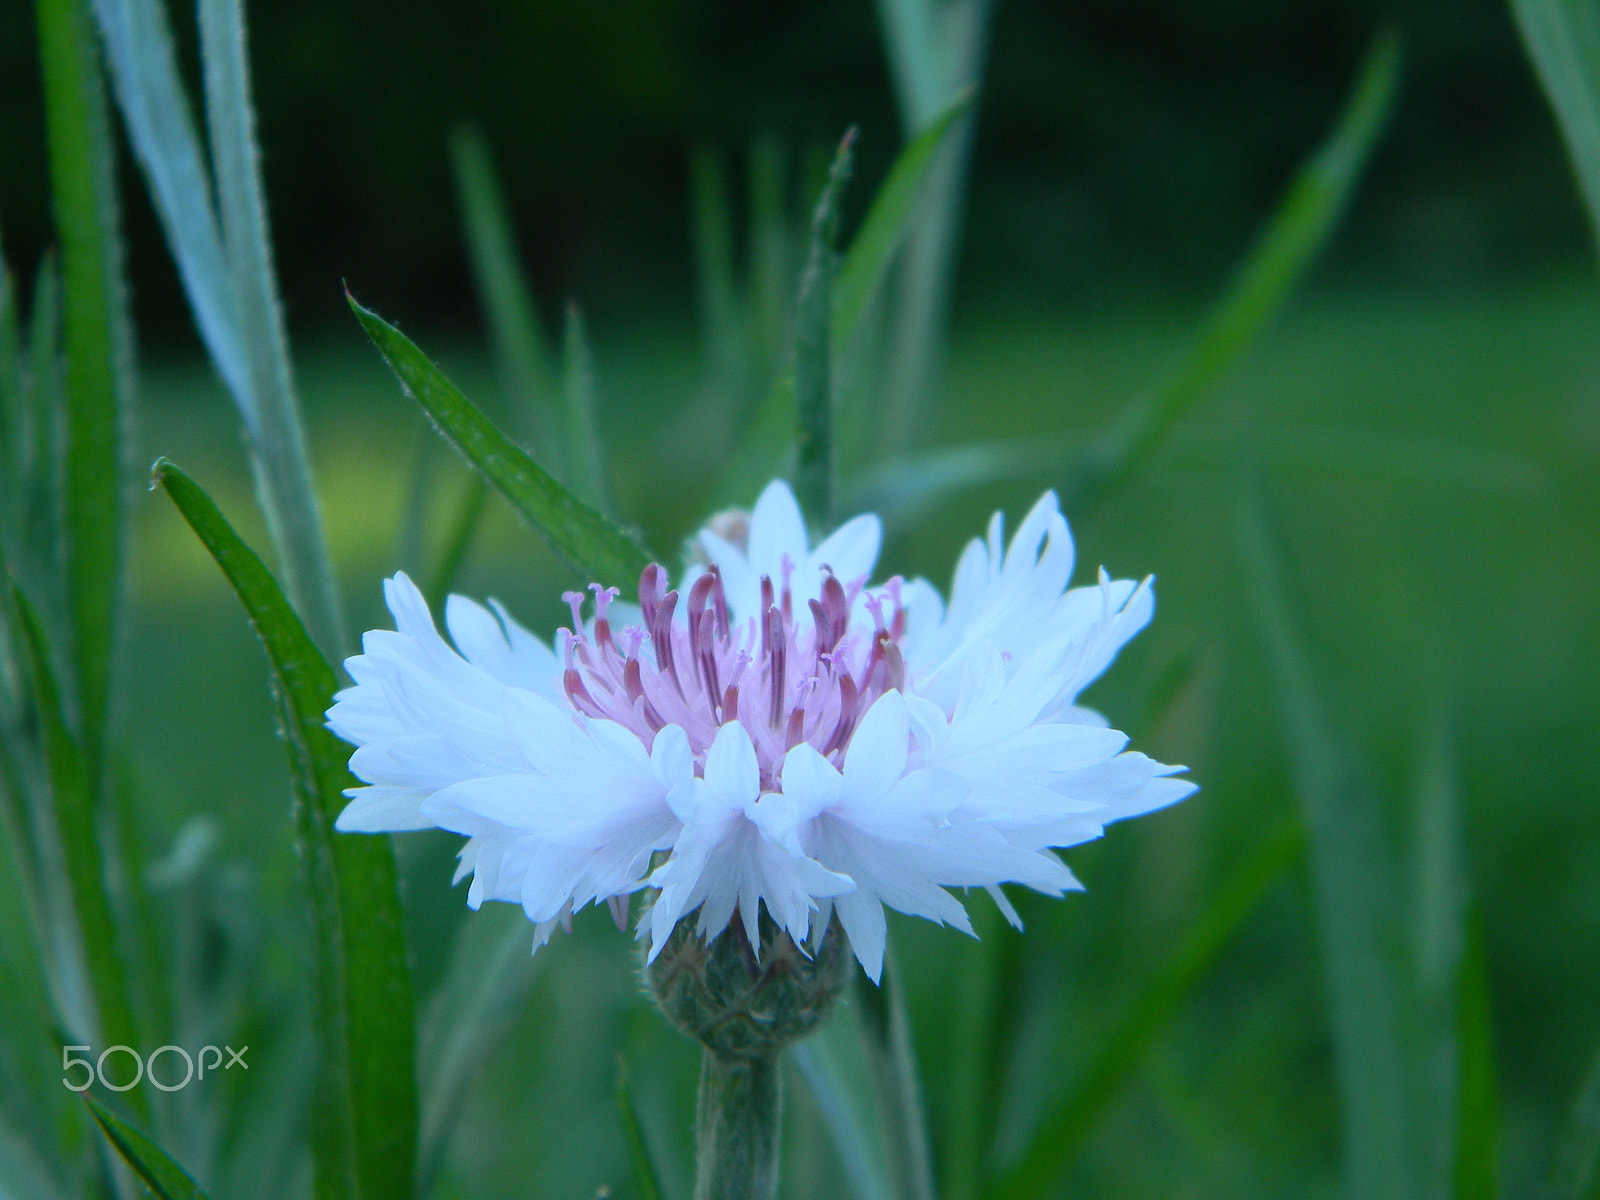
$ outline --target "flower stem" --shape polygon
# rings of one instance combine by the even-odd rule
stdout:
[[[696,1114],[697,1150],[695,1200],[770,1200],[776,1193],[781,1106],[780,1068],[777,1050],[758,1056],[726,1056],[707,1048],[703,1055]]]

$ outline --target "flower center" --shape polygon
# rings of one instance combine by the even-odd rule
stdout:
[[[749,733],[760,764],[763,790],[777,790],[783,755],[804,741],[839,766],[859,719],[884,692],[903,686],[906,671],[901,651],[906,623],[897,576],[878,594],[864,593],[865,578],[844,585],[825,567],[819,599],[809,601],[810,623],[796,622],[790,577],[794,566],[785,558],[779,587],[767,575],[761,578],[761,616],[732,623],[720,573],[714,564],[689,587],[684,620],[676,620],[680,594],[666,588],[666,572],[656,563],[644,568],[638,589],[644,624],[613,631],[607,613],[619,590],[592,584],[596,612],[592,640],[583,634],[583,592],[566,592],[575,631],[560,630],[565,654],[564,690],[575,709],[586,716],[611,720],[634,732],[648,748],[664,725],[677,725],[686,730],[699,774],[718,727],[736,719]],[[851,618],[858,598],[872,618],[873,628]]]

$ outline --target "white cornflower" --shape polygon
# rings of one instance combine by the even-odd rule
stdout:
[[[882,534],[876,516],[857,516],[812,550],[793,493],[780,481],[766,488],[738,539],[704,529],[696,543],[706,562],[676,591],[656,564],[640,577],[638,623],[615,627],[617,589],[594,584],[594,618],[583,621],[583,593],[567,593],[574,624],[558,632],[554,651],[504,613],[452,595],[445,614],[454,650],[438,635],[423,597],[403,574],[384,585],[397,630],[370,631],[328,716],[331,729],[357,746],[350,768],[371,786],[353,789],[338,828],[366,832],[439,827],[468,836],[457,878],[472,872],[469,906],[491,899],[522,903],[541,945],[578,907],[606,900],[621,926],[631,892],[659,888],[644,929],[656,954],[679,919],[697,912],[696,931],[710,939],[737,917],[754,946],[761,907],[802,946],[837,916],[868,976],[881,974],[887,907],[972,931],[964,906],[947,888],[985,887],[1013,923],[1018,921],[999,885],[1016,882],[1052,895],[1080,886],[1053,851],[1098,837],[1107,823],[1174,803],[1195,787],[1137,751],[1076,698],[1152,615],[1150,584],[1110,580],[1068,590],[1074,547],[1053,493],[1043,496],[1005,548],[1001,515],[960,556],[948,606],[924,580],[868,585]]]

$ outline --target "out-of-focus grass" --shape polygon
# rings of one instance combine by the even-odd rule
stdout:
[[[1504,1104],[1506,1194],[1524,1194],[1543,1177],[1594,1042],[1600,1001],[1600,829],[1591,748],[1600,743],[1600,342],[1600,294],[1587,274],[1451,293],[1332,289],[1303,300],[1115,498],[1075,525],[1082,581],[1101,561],[1116,575],[1158,574],[1159,617],[1089,698],[1155,756],[1189,763],[1203,790],[1192,801],[1068,855],[1090,892],[1053,903],[1018,897],[1029,926],[997,1050],[1006,1062],[990,1171],[1005,1166],[1247,854],[1291,807],[1287,768],[1231,537],[1240,451],[1262,464],[1301,583],[1310,648],[1338,716],[1372,754],[1366,772],[1395,797],[1411,793],[1414,748],[1443,688],[1454,698],[1468,870],[1484,923]],[[1337,1103],[1310,893],[1298,872],[1272,894],[1115,1102],[1069,1175],[1072,1196],[1331,1195],[1337,1175]],[[444,1163],[444,1194],[591,1194],[601,1182],[626,1190],[630,1166],[613,1100],[615,1050],[625,1045],[644,1138],[658,1155],[669,1196],[684,1194],[694,1056],[636,998],[628,940],[587,912],[573,936],[557,938]],[[137,506],[133,672],[144,699],[125,714],[147,790],[173,804],[153,821],[158,847],[186,816],[211,812],[224,823],[221,854],[267,868],[255,884],[265,914],[292,909],[287,790],[258,651],[209,563],[168,506]],[[944,409],[930,441],[1086,436],[1146,381],[1194,320],[1181,304],[1155,302],[1103,312],[976,311],[957,322]],[[422,422],[353,324],[298,357],[329,535],[358,628],[380,624],[378,576],[403,566],[394,550]],[[663,549],[694,519],[728,432],[704,426],[689,328],[594,335],[606,403],[599,416],[621,513]],[[205,367],[155,364],[148,371],[142,445],[190,469],[255,541],[243,448]],[[904,920],[895,924],[936,1138],[948,1111],[953,1048],[947,980],[970,949],[952,932]],[[563,615],[558,593],[577,582],[495,500],[459,587],[500,596],[531,627],[548,632]],[[881,565],[947,586],[956,551],[996,506],[1018,518],[1049,478],[977,488],[887,547]],[[424,989],[437,978],[464,896],[447,888],[453,838],[419,834],[399,842],[415,968]],[[821,1123],[799,1086],[792,1091],[791,1195],[837,1194]],[[492,396],[492,375],[479,351],[442,345],[441,363],[470,396]],[[1144,702],[1178,661],[1196,664],[1170,705],[1151,714]],[[294,958],[279,947],[262,966],[292,992]],[[283,943],[306,933],[267,918],[268,940]],[[441,538],[454,505],[443,505],[427,536]],[[467,476],[449,465],[451,500]]]

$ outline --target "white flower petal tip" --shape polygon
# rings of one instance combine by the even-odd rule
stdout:
[[[614,579],[568,595],[574,618],[549,647],[500,609],[453,595],[445,605],[446,642],[415,585],[401,573],[383,585],[396,628],[369,632],[328,715],[329,727],[356,746],[350,767],[369,786],[353,789],[337,828],[354,833],[441,827],[466,836],[458,877],[472,876],[467,902],[518,902],[536,926],[536,947],[587,904],[605,904],[620,925],[633,892],[654,888],[655,900],[637,932],[653,961],[681,921],[708,940],[734,924],[754,946],[764,914],[807,955],[836,916],[868,976],[882,972],[887,908],[973,931],[956,889],[983,888],[1015,927],[1022,918],[1000,885],[1014,883],[1055,897],[1081,887],[1053,851],[1101,836],[1106,825],[1182,801],[1196,785],[1139,752],[1077,697],[1154,614],[1153,584],[1109,577],[1071,589],[1075,545],[1054,493],[1042,495],[1008,539],[999,513],[959,557],[948,604],[925,580],[870,583],[883,537],[875,515],[856,516],[813,546],[791,489],[775,480],[747,515],[719,517],[693,541],[705,564],[674,590],[663,567],[650,565],[637,582],[638,608],[620,603]]]

